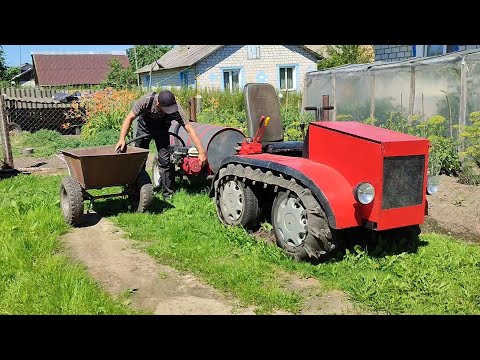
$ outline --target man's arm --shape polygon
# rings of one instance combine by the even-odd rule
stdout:
[[[190,123],[186,123],[185,125],[185,129],[189,135],[195,145],[199,153],[198,157],[200,161],[202,166],[204,165],[207,160],[207,158],[206,153],[200,140],[195,130],[191,124]]]
[[[125,139],[136,116],[135,115],[132,110],[130,111],[125,118],[122,125],[120,134],[119,139],[115,147],[115,151],[120,150],[120,151],[124,151],[125,145]]]
[[[179,117],[180,118],[176,120],[182,125],[184,125],[185,130],[186,130],[193,142],[199,153],[199,159],[201,162],[202,167],[207,160],[206,152],[195,130],[191,124],[187,115],[181,104],[177,101],[178,107]]]

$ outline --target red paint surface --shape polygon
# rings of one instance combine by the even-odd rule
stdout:
[[[242,143],[240,150],[238,152],[239,155],[243,155],[260,154],[262,153],[262,144],[258,142],[248,142],[245,139]]]
[[[323,122],[310,124],[309,135],[309,159],[291,157],[268,154],[253,155],[245,156],[279,163],[292,168],[302,173],[313,181],[322,191],[329,202],[336,219],[337,229],[359,226],[368,221],[377,222],[377,229],[381,230],[419,224],[423,223],[427,205],[425,191],[420,205],[392,209],[382,210],[383,164],[384,157],[396,156],[425,155],[424,188],[426,188],[428,164],[428,155],[429,141],[425,139],[355,122]],[[369,182],[374,186],[376,195],[372,203],[367,205],[359,204],[354,197],[354,190],[360,182]]]
[[[187,175],[196,175],[200,173],[202,169],[202,167],[200,161],[197,157],[185,157],[182,164],[182,168]]]
[[[292,157],[264,153],[256,155],[245,155],[241,157],[251,158],[274,162],[290,167],[300,172],[310,179],[321,189],[329,203],[335,216],[336,224],[337,228],[345,228],[357,226],[361,224],[361,220],[357,211],[358,205],[353,195],[352,188],[345,178],[336,170],[326,165],[317,163],[304,158]]]
[[[386,143],[389,142],[407,142],[411,141],[416,142],[420,139],[415,136],[381,128],[379,127],[352,121],[335,121],[329,122],[323,121],[325,122],[315,122],[311,124],[315,126],[321,127],[339,132],[341,132],[358,137],[360,137],[378,142]]]

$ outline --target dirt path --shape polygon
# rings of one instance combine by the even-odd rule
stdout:
[[[85,226],[75,229],[61,237],[70,256],[85,265],[89,273],[114,297],[130,294],[127,301],[134,309],[146,310],[156,314],[186,315],[191,314],[241,314],[245,315],[254,314],[254,308],[240,308],[237,301],[228,298],[221,293],[192,275],[182,273],[168,266],[159,264],[147,254],[133,247],[133,242],[125,239],[121,230],[107,219],[102,219],[95,213],[85,215]],[[336,291],[325,292],[316,279],[301,279],[291,274],[284,274],[287,287],[291,290],[301,293],[305,300],[305,306],[301,314],[358,314],[343,292]],[[283,311],[276,314],[285,314]]]
[[[236,306],[233,301],[229,301],[219,292],[203,283],[194,276],[181,273],[170,267],[158,264],[147,254],[132,247],[132,242],[124,239],[120,230],[107,219],[98,219],[98,214],[88,214],[88,226],[77,228],[62,237],[70,254],[85,265],[89,273],[113,296],[119,296],[130,292],[130,305],[136,309],[147,310],[157,314],[229,314],[236,313]],[[254,314],[253,311],[243,309],[244,314]]]
[[[427,198],[429,202],[429,215],[426,219],[426,229],[430,228],[434,231],[438,228],[440,231],[450,233],[462,239],[476,242],[480,242],[480,186],[460,184],[456,178],[443,175],[440,176],[440,184],[438,193]]]

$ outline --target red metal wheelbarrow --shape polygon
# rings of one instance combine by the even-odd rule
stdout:
[[[154,196],[152,183],[147,173],[141,170],[147,159],[150,150],[133,147],[128,147],[124,153],[115,153],[115,146],[109,145],[105,146],[60,151],[68,168],[69,176],[62,179],[60,187],[60,202],[65,222],[71,225],[78,225],[84,212],[84,200],[94,201],[96,199],[126,196],[132,209],[137,212],[144,212],[152,200]],[[86,190],[93,189],[99,189],[113,186],[123,186],[123,192],[94,196]]]

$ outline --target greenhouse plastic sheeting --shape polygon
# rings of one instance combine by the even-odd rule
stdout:
[[[388,121],[422,122],[437,114],[446,118],[446,136],[456,136],[456,125],[470,124],[469,116],[472,111],[480,111],[480,50],[469,50],[440,56],[425,58],[414,58],[397,62],[382,62],[348,65],[321,71],[310,72],[306,74],[303,106],[313,106],[320,107],[322,103],[322,95],[329,95],[331,105],[335,106],[331,120],[345,120],[364,121],[369,118],[375,118],[375,125],[381,125]]]

